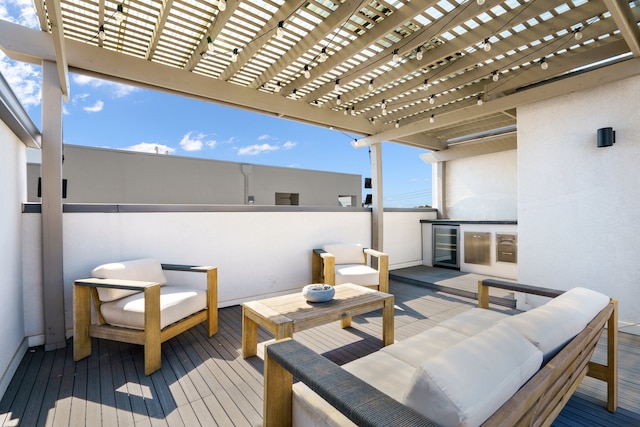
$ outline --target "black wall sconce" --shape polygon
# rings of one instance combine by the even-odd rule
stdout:
[[[607,147],[612,146],[615,142],[615,132],[612,127],[604,127],[606,128],[601,128],[597,130],[597,147]]]

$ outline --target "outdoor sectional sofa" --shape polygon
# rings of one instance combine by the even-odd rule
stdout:
[[[340,367],[292,339],[275,342],[266,347],[264,371],[264,426],[309,426],[405,426],[550,425],[586,374],[606,382],[608,395],[607,409],[612,412],[617,408],[617,301],[592,290],[578,287],[564,292],[489,279],[479,282],[478,307],[460,314],[428,330]],[[546,304],[513,316],[489,310],[489,286],[553,298]],[[607,364],[599,364],[590,360],[605,326],[607,331]],[[294,376],[299,381],[292,386]]]

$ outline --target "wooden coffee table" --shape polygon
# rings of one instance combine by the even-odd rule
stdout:
[[[320,303],[310,303],[306,301],[301,292],[255,301],[243,303],[242,331],[242,347],[243,359],[257,354],[258,334],[258,326],[262,326],[275,336],[276,340],[293,336],[293,333],[341,319],[342,328],[350,327],[352,316],[374,311],[381,308],[383,317],[382,334],[383,346],[394,343],[394,299],[393,295],[352,284],[335,285],[335,296],[331,301]]]

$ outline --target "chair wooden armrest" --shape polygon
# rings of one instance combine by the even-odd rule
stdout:
[[[283,339],[265,346],[264,377],[264,426],[291,426],[292,392],[293,377],[302,382],[359,426],[437,426],[433,421],[404,405],[293,339]]]
[[[313,249],[312,254],[312,283],[323,283],[335,286],[335,277],[334,273],[335,269],[335,256],[328,252],[322,249]]]
[[[389,292],[389,259],[388,254],[383,252],[368,248],[364,249],[365,256],[368,255],[372,257],[377,258],[377,269],[379,272],[379,291],[387,293]]]

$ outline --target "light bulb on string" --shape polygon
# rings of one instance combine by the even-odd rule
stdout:
[[[549,64],[546,62],[544,58],[540,61],[540,66],[542,70],[547,70],[549,68]]]
[[[324,46],[321,50],[321,52],[318,58],[319,62],[325,62],[328,58],[328,56],[326,52],[326,48]]]
[[[485,3],[485,0],[477,0],[477,4],[481,6]]]
[[[493,82],[497,82],[499,79],[499,75],[498,71],[494,71],[492,75],[492,78]]]
[[[355,112],[355,107],[352,107],[351,110],[351,116],[355,116],[356,115]]]
[[[310,71],[308,65],[305,65],[304,67],[304,71],[303,73],[305,78],[310,78]]]
[[[423,59],[423,52],[421,47],[418,47],[416,50],[416,59],[420,61],[421,60]]]
[[[432,114],[429,121],[433,124],[435,122],[435,118],[433,114]]]
[[[581,33],[581,28],[577,28],[579,29],[574,30],[574,37],[576,41],[578,41],[582,40],[583,36],[582,31]]]
[[[425,79],[423,84],[421,88],[423,89],[421,90],[425,90],[425,91],[429,89],[430,85],[428,82],[428,79]]]
[[[338,105],[342,104],[341,103],[341,97],[339,94],[336,99],[337,106]]]
[[[393,55],[392,58],[394,62],[398,62],[400,58],[399,57],[398,49],[396,49],[393,51]]]
[[[277,94],[278,93],[281,91],[282,87],[280,82],[277,82],[277,83],[274,90]]]
[[[489,40],[489,38],[485,38],[484,41],[483,48],[485,52],[487,52],[491,51],[492,46]]]
[[[278,38],[282,38],[284,35],[284,26],[283,28],[284,22],[282,21],[280,21],[276,29],[276,37]]]
[[[125,16],[123,10],[123,5],[118,3],[116,11],[114,15],[114,18],[118,24],[120,24],[125,20]]]
[[[207,36],[207,49],[211,51],[214,50],[214,44],[212,38],[209,36]]]
[[[340,89],[340,80],[338,79],[336,79],[335,82],[334,90],[336,91]]]
[[[238,48],[234,48],[232,53],[231,60],[233,62],[237,62],[238,58]]]
[[[99,28],[98,36],[100,40],[104,41],[106,39],[106,35],[104,25],[101,25]]]
[[[219,0],[218,3],[218,7],[220,11],[225,11],[227,6],[227,4],[226,0]]]
[[[372,92],[374,89],[374,81],[372,78],[369,82],[368,89],[369,92]]]
[[[429,99],[429,104],[433,105],[435,102],[435,95],[431,95]]]
[[[396,120],[395,124],[395,128],[399,128],[400,126],[399,120]]]
[[[477,104],[478,106],[482,106],[483,104],[483,100],[481,95],[477,97]]]
[[[343,112],[344,115],[348,115],[349,108],[347,107]]]

